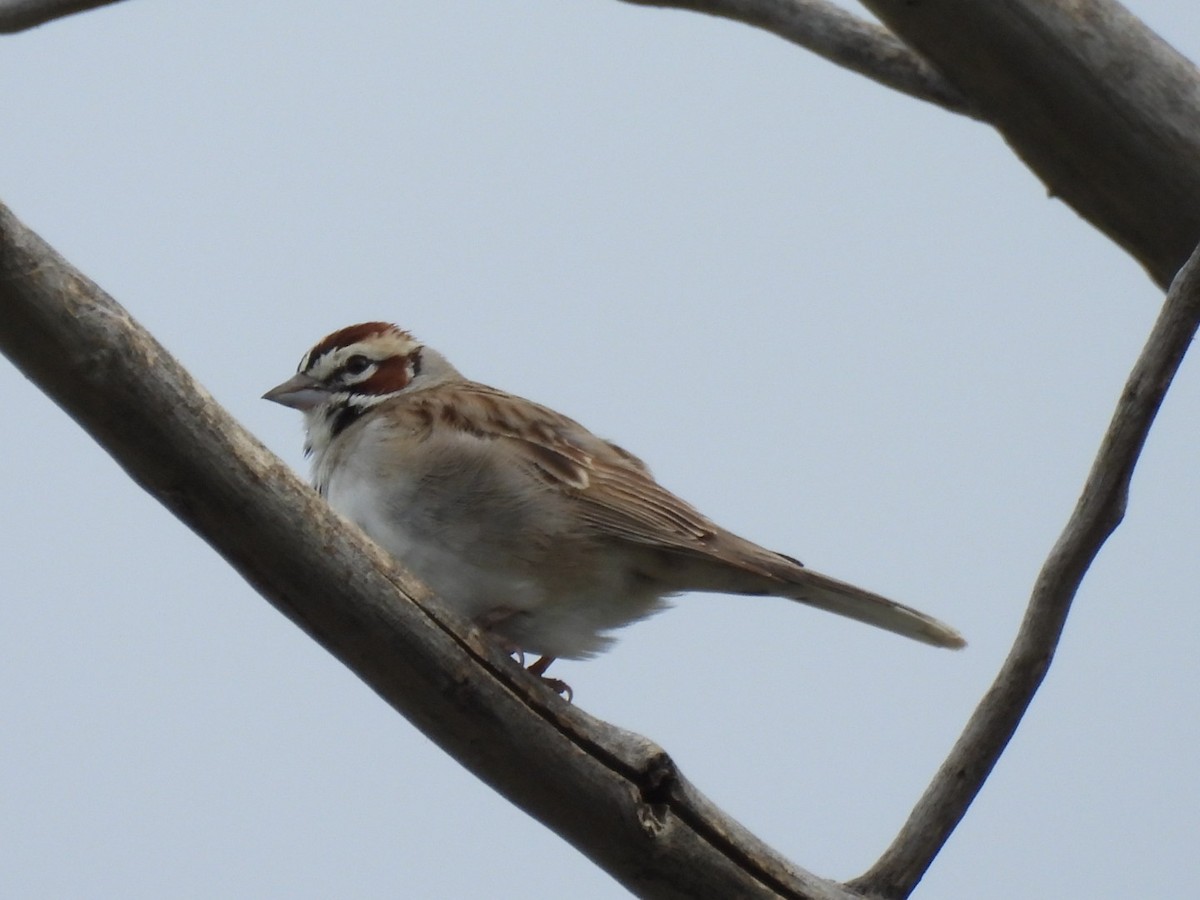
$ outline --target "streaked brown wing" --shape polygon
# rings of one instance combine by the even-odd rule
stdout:
[[[581,520],[606,536],[651,546],[721,556],[709,543],[722,531],[698,511],[656,483],[641,459],[598,437],[578,423],[547,408],[482,385],[472,384],[455,386],[472,402],[459,406],[463,419],[459,424],[480,435],[505,440],[541,479],[555,488],[573,494],[580,504]]]
[[[705,549],[705,544],[718,534],[718,527],[689,505],[657,484],[647,473],[626,466],[612,465],[606,460],[596,460],[592,468],[590,485],[580,496],[583,518],[598,529],[619,538],[657,546],[666,546],[695,551]]]

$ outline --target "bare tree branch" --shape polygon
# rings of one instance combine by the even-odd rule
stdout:
[[[118,305],[0,206],[0,350],[100,443],[134,480],[218,551],[260,593],[365,681],[378,694],[468,769],[571,843],[639,896],[673,898],[777,897],[850,900],[857,895],[790,864],[710,803],[684,779],[665,752],[644,738],[613,727],[564,702],[480,636],[329,507],[214,402],[175,360]]]
[[[53,20],[106,5],[110,5],[120,0],[0,0],[0,33],[15,33],[33,28]]]
[[[707,13],[759,27],[806,48],[828,60],[894,89],[957,113],[973,115],[969,104],[961,93],[941,76],[934,67],[884,28],[858,18],[827,0],[637,0],[624,0],[636,5],[673,7]],[[0,33],[17,33],[65,16],[118,2],[114,0],[0,0]]]
[[[952,112],[978,117],[963,94],[946,80],[931,64],[883,27],[863,20],[827,0],[623,0],[634,5],[679,8],[726,18],[764,29],[807,49],[834,63],[915,98],[936,104]]]
[[[895,841],[871,870],[849,884],[865,893],[900,898],[909,895],[968,808],[1010,740],[1049,667],[1074,596],[1086,572],[1105,541],[1123,519],[1133,470],[1158,410],[1200,324],[1200,246],[1175,279],[1150,336],[1130,374],[1072,516],[1042,567],[1015,643],[997,677]]]
[[[677,7],[710,13],[764,28],[883,84],[993,124],[1051,191],[1136,258],[1160,286],[1166,286],[1200,238],[1200,166],[1200,72],[1114,0],[1089,0],[1085,4],[1063,0],[960,0],[954,3],[914,3],[909,0],[862,0],[892,31],[861,21],[823,0],[623,0],[637,5]],[[0,0],[0,31],[15,31],[116,0]]]
[[[1114,0],[958,0],[952,3],[915,3],[910,0],[862,0],[897,36],[930,60],[996,128],[1049,189],[1138,260],[1165,289],[1200,239],[1200,75],[1196,67]]]
[[[1137,259],[1160,286],[1166,287],[1200,238],[1200,83],[1197,68],[1114,0],[1005,0],[959,0],[953,3],[917,3],[910,0],[861,0],[888,28],[870,25],[821,0],[623,0],[640,5],[679,7],[727,17],[769,30],[883,84],[993,124],[1050,191]]]

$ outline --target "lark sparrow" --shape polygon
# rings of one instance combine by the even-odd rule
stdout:
[[[508,650],[541,654],[532,668],[539,676],[554,657],[584,658],[602,651],[612,640],[608,632],[662,609],[671,595],[689,590],[786,597],[937,646],[959,649],[965,642],[956,630],[918,611],[803,567],[800,563],[728,532],[658,484],[641,460],[551,409],[464,378],[443,356],[393,325],[373,321],[335,331],[306,353],[295,376],[264,394],[265,398],[304,412],[315,485],[332,507],[357,525],[446,601],[497,637]]]

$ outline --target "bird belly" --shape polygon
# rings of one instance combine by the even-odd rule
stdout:
[[[420,478],[392,475],[385,494],[369,479],[335,476],[328,484],[327,495],[332,508],[357,525],[449,605],[498,636],[504,643],[528,652],[566,658],[584,658],[602,651],[613,640],[606,633],[665,607],[663,589],[621,567],[608,564],[614,559],[593,541],[566,529],[553,529],[554,510],[514,510],[507,507],[500,517],[487,495],[475,495],[472,502],[447,502],[446,497],[434,497]],[[509,517],[497,528],[497,518]]]
[[[520,610],[534,609],[542,601],[537,586],[508,567],[486,564],[481,540],[473,540],[461,530],[443,527],[401,479],[392,479],[386,498],[368,483],[361,480],[335,478],[329,485],[328,499],[333,508],[358,526],[431,589],[463,614],[473,619],[483,616],[499,603]]]

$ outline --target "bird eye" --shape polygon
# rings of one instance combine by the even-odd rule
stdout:
[[[357,354],[348,358],[343,367],[344,371],[350,375],[359,375],[371,366],[371,360],[363,354]]]

